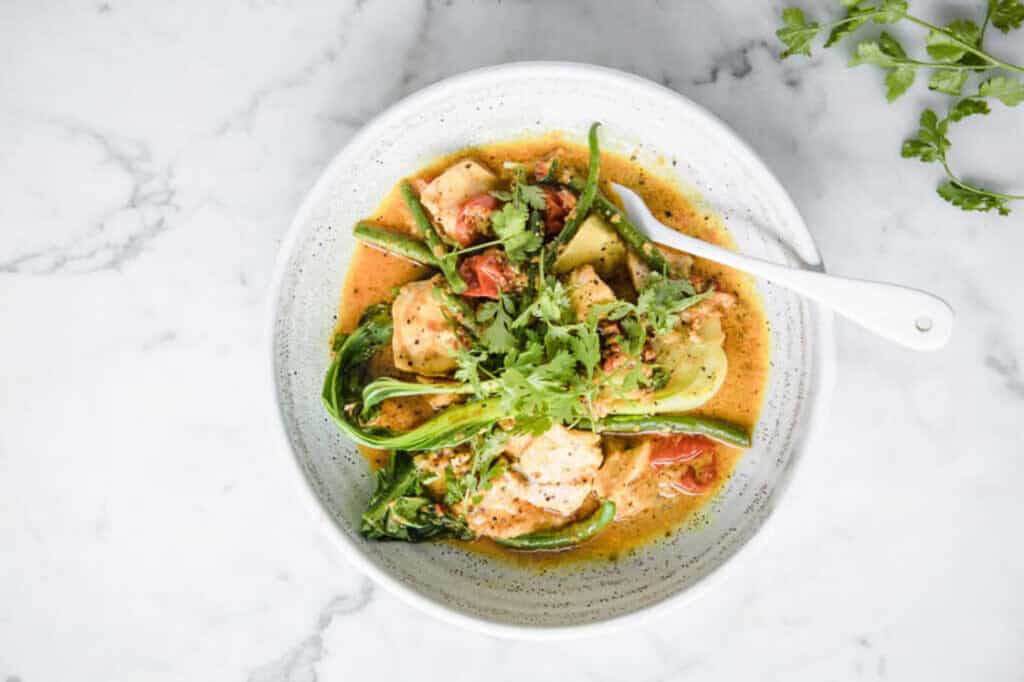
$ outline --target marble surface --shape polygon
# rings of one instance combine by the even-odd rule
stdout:
[[[20,0],[0,5],[0,547],[0,680],[241,680],[267,682],[361,679],[521,680],[839,679],[1024,680],[1024,552],[1019,544],[1024,484],[1024,306],[1019,305],[1024,206],[1011,218],[962,214],[934,198],[935,171],[897,158],[927,91],[886,106],[876,72],[845,69],[843,52],[780,63],[772,34],[781,3],[604,2],[143,2],[112,0],[72,3]],[[886,345],[848,323],[838,322],[838,386],[827,436],[804,463],[763,547],[720,588],[652,626],[598,639],[554,644],[506,642],[455,629],[412,610],[356,573],[309,520],[274,444],[262,375],[264,299],[276,248],[296,206],[333,154],[365,121],[402,96],[443,77],[483,65],[523,59],[568,59],[612,66],[650,77],[706,105],[746,138],[790,189],[833,272],[912,284],[947,297],[960,312],[960,328],[947,350],[922,356]],[[1021,119],[1000,109],[987,122],[955,132],[955,162],[971,172],[1023,182]],[[992,47],[1024,60],[1024,40],[993,36]],[[920,13],[942,17],[950,5],[920,1]],[[837,3],[803,2],[819,12]]]

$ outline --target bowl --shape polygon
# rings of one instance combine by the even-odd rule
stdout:
[[[752,543],[784,493],[796,463],[810,445],[823,420],[834,368],[831,317],[793,294],[762,282],[758,283],[772,331],[772,371],[754,443],[719,494],[705,507],[704,522],[613,562],[586,562],[539,573],[443,543],[413,544],[366,541],[358,532],[360,516],[375,484],[363,457],[337,430],[321,405],[320,394],[342,282],[354,247],[352,225],[371,212],[398,180],[442,155],[467,146],[558,131],[582,141],[592,120],[602,121],[602,148],[637,155],[639,163],[673,178],[688,192],[718,209],[727,225],[729,214],[743,217],[731,234],[741,252],[782,263],[821,265],[815,244],[787,193],[753,152],[718,119],[683,96],[644,79],[608,69],[569,63],[517,63],[473,71],[436,83],[394,105],[363,128],[340,150],[303,202],[282,246],[270,293],[269,351],[272,392],[289,466],[318,523],[355,565],[404,600],[444,620],[499,636],[540,639],[578,636],[637,623],[695,597]]]

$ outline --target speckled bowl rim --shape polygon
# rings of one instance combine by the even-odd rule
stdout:
[[[719,118],[685,96],[642,77],[613,69],[583,63],[538,61],[509,63],[469,71],[437,82],[400,100],[367,123],[339,150],[303,200],[281,244],[268,292],[265,334],[268,361],[265,367],[269,398],[273,401],[274,429],[279,446],[287,453],[293,480],[318,527],[331,536],[350,562],[401,600],[448,623],[493,636],[526,640],[561,640],[604,634],[643,624],[696,599],[724,580],[744,556],[749,559],[766,540],[777,503],[754,532],[728,559],[688,587],[658,603],[598,622],[563,626],[528,626],[496,622],[462,613],[417,592],[376,567],[344,533],[340,532],[332,515],[315,492],[290,441],[278,396],[275,366],[275,327],[284,283],[292,253],[316,205],[336,182],[336,172],[348,150],[373,137],[392,120],[401,118],[444,90],[476,81],[486,82],[498,74],[506,77],[518,75],[536,76],[540,71],[563,77],[600,77],[614,86],[672,100],[715,129],[745,155],[751,166],[763,172],[789,226],[804,235],[818,262],[816,269],[825,270],[814,241],[790,196],[757,154]],[[812,449],[824,430],[835,379],[835,347],[832,313],[818,308],[814,354],[813,402],[808,413],[809,423],[802,442],[793,451],[791,464],[775,485],[779,504],[796,473],[805,451]]]

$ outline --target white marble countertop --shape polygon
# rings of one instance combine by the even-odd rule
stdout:
[[[1021,680],[1024,673],[1024,551],[1019,542],[1024,511],[1024,308],[1021,304],[1024,205],[1010,218],[960,213],[935,198],[936,170],[897,158],[927,91],[886,106],[876,71],[845,69],[843,52],[780,63],[772,35],[782,3],[414,2],[136,2],[132,0],[50,3],[21,0],[0,7],[0,547],[0,682],[79,680],[241,680],[275,682],[375,679],[513,680],[838,679]],[[501,641],[455,629],[412,610],[353,570],[307,517],[272,439],[262,379],[264,300],[275,252],[296,205],[327,162],[360,125],[398,98],[440,78],[482,65],[522,59],[568,59],[612,66],[650,77],[708,106],[750,142],[789,188],[834,272],[913,284],[947,297],[960,312],[960,327],[949,348],[922,356],[886,345],[850,324],[838,322],[838,386],[827,437],[807,458],[762,548],[717,591],[649,627],[599,639],[549,645]],[[997,109],[988,122],[955,132],[958,166],[1024,186],[1021,113]],[[1024,59],[1021,34],[992,37],[992,47]],[[949,6],[921,0],[921,14],[948,12]],[[829,2],[803,2],[820,15]]]

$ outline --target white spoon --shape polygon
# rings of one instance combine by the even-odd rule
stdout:
[[[919,290],[896,285],[833,276],[784,266],[740,254],[685,235],[664,225],[653,216],[641,197],[623,186],[611,183],[622,200],[630,220],[651,239],[681,251],[755,275],[791,290],[855,322],[878,335],[912,349],[925,351],[939,349],[946,345],[952,333],[955,315],[951,307],[940,298]]]

